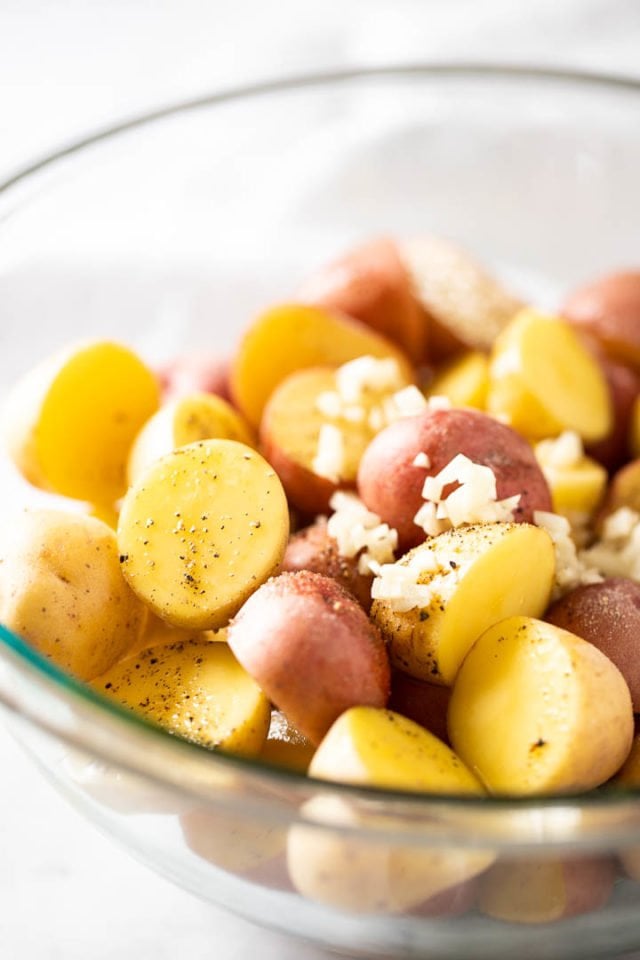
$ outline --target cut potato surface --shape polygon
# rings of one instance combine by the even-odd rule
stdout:
[[[341,715],[328,732],[316,751],[309,769],[310,776],[334,781],[394,789],[449,794],[484,794],[484,787],[448,746],[414,722],[394,712],[370,707],[354,707]]]
[[[251,756],[258,754],[266,738],[270,720],[270,704],[257,685],[238,663],[226,644],[197,640],[189,640],[148,649],[121,662],[93,682],[96,690],[149,719],[176,735],[209,748],[220,748],[230,752]]]
[[[490,626],[506,617],[518,614],[541,616],[548,604],[553,582],[555,563],[552,541],[544,530],[529,524],[487,523],[452,530],[433,538],[411,551],[393,566],[383,567],[383,576],[374,580],[372,615],[387,641],[393,666],[419,679],[448,686],[452,683],[463,659],[477,638]],[[397,600],[398,587],[403,591],[402,601]]]
[[[565,430],[574,430],[586,441],[599,441],[608,435],[612,425],[611,399],[605,378],[598,364],[569,325],[557,318],[526,309],[521,311],[496,340],[493,350],[490,372],[490,384],[487,407],[492,414],[497,415],[519,432],[532,439],[554,436]]]
[[[466,406],[484,410],[486,406],[486,402],[489,383],[489,362],[486,354],[478,351],[468,351],[439,370],[429,386],[428,396],[445,396],[454,407],[462,407]]]
[[[261,315],[249,329],[241,342],[231,369],[231,390],[236,403],[250,423],[258,427],[265,405],[276,386],[290,374],[307,367],[327,365],[339,365],[362,356],[389,357],[396,359],[409,382],[413,379],[413,371],[408,360],[399,348],[372,330],[356,322],[316,307],[292,304],[276,307]]]
[[[289,529],[288,507],[282,486],[271,466],[253,449],[231,440],[205,440],[182,448],[158,460],[130,489],[123,502],[118,529],[118,540],[123,574],[131,586],[157,616],[175,626],[191,629],[214,629],[224,625],[254,590],[275,571],[284,556]]]
[[[154,375],[137,356],[124,346],[109,342],[95,342],[74,347],[50,359],[32,371],[15,388],[9,398],[5,415],[5,430],[9,452],[26,479],[35,485],[73,498],[110,506],[126,491],[126,464],[131,444],[143,424],[159,407],[159,385]]]
[[[224,399],[207,393],[196,393],[176,399],[162,407],[144,426],[136,438],[129,456],[127,469],[128,481],[130,485],[154,462],[162,456],[180,447],[203,440],[212,438],[235,440],[250,446],[255,446],[255,438],[243,418]]]
[[[562,629],[529,617],[512,617],[488,629],[473,646],[464,661],[456,679],[449,708],[449,733],[454,750],[479,775],[491,792],[528,795],[589,790],[606,781],[621,767],[631,748],[633,733],[633,714],[629,690],[619,670],[604,654],[587,642]]]

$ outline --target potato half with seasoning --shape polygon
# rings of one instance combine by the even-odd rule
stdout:
[[[224,625],[255,589],[275,571],[284,556],[289,529],[288,508],[283,488],[272,467],[253,449],[232,440],[209,440],[183,447],[160,459],[131,487],[123,503],[118,528],[118,542],[123,574],[133,589],[161,619],[184,629],[213,629]]]
[[[97,691],[151,720],[176,735],[209,748],[221,748],[227,751],[249,756],[256,756],[264,744],[270,724],[270,704],[257,685],[236,660],[226,644],[193,639],[149,649],[122,661],[95,680],[93,685]]]

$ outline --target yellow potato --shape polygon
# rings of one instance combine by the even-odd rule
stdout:
[[[152,647],[191,640],[196,640],[220,642],[226,642],[227,632],[224,627],[216,631],[208,630],[204,631],[190,630],[185,630],[164,622],[151,613],[148,615],[146,628],[137,643],[126,652],[125,657],[132,656]]]
[[[526,309],[521,311],[499,336],[494,345],[490,369],[490,384],[487,403],[488,411],[531,439],[555,436],[566,430],[575,430],[585,441],[594,442],[608,436],[612,425],[611,400],[606,380],[598,363],[583,345],[569,325],[557,318]]]
[[[282,486],[272,467],[253,449],[231,440],[207,440],[184,447],[158,460],[130,489],[123,502],[118,529],[118,542],[125,579],[156,615],[172,625],[191,630],[213,629],[225,625],[252,592],[274,572],[284,556],[289,530],[288,506]]]
[[[591,516],[600,503],[606,490],[608,475],[604,467],[591,458],[583,454],[573,463],[554,463],[549,451],[548,441],[544,440],[535,445],[535,454],[551,490],[554,512],[571,517],[577,515]]]
[[[117,664],[94,681],[95,689],[184,739],[206,746],[253,757],[258,754],[267,735],[270,718],[270,703],[257,685],[238,663],[226,644],[193,639],[148,649]]]
[[[0,547],[0,618],[5,625],[19,634],[41,653],[82,680],[90,680],[106,670],[139,641],[146,623],[147,611],[122,578],[115,534],[107,525],[86,515],[49,510],[36,510],[20,514],[11,525],[3,530]]]
[[[126,464],[130,446],[144,422],[156,411],[159,401],[159,386],[154,375],[135,354],[125,347],[112,342],[91,342],[64,351],[37,367],[16,386],[9,397],[5,414],[5,434],[10,455],[27,480],[36,486],[91,503],[111,507],[126,490]]]
[[[372,593],[375,598],[371,613],[388,643],[391,662],[399,669],[421,680],[448,685],[452,683],[463,659],[478,636],[494,623],[514,614],[542,615],[549,601],[555,570],[554,549],[550,538],[544,530],[526,523],[484,523],[448,531],[421,544],[399,560],[392,571],[394,579],[408,577],[412,583],[402,591],[414,589],[416,584],[423,585],[426,592],[413,608],[402,610],[381,580],[374,581]]]
[[[197,855],[225,871],[254,879],[254,874],[260,871],[268,864],[275,865],[276,860],[284,853],[286,842],[286,831],[280,826],[261,819],[253,820],[242,811],[234,812],[202,807],[197,807],[181,815],[180,824],[187,846]]]
[[[333,781],[431,793],[483,795],[484,790],[477,778],[464,765],[450,748],[421,726],[393,711],[362,706],[349,709],[336,720],[318,747],[309,769],[310,776]]]
[[[489,362],[487,354],[477,351],[470,351],[457,358],[438,370],[434,379],[430,385],[428,396],[446,396],[454,407],[462,407],[466,406],[484,410],[486,406],[486,402],[489,383]]]
[[[147,421],[135,439],[129,455],[127,468],[128,484],[132,484],[160,457],[178,448],[202,440],[213,438],[235,440],[255,447],[255,437],[239,413],[220,397],[206,393],[197,393],[181,397],[164,406]]]
[[[397,360],[408,382],[412,381],[413,373],[410,363],[399,348],[369,328],[347,318],[313,306],[292,304],[275,307],[261,315],[244,335],[232,365],[231,374],[231,391],[235,401],[247,420],[255,427],[259,425],[264,407],[276,386],[290,374],[307,367],[327,365],[336,366],[361,356],[390,357]]]
[[[621,766],[630,751],[633,734],[633,712],[629,690],[619,670],[603,653],[591,644],[566,631],[536,619],[519,616],[495,624],[478,639],[463,662],[455,682],[449,709],[449,734],[454,749],[494,793],[534,795],[555,792],[573,792],[592,789],[610,778]]]

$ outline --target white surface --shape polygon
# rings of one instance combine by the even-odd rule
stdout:
[[[0,175],[79,133],[154,105],[256,77],[339,64],[458,58],[578,66],[640,75],[640,5],[634,0],[542,0],[528,4],[504,0],[328,0],[304,5],[299,0],[214,2],[210,0],[94,0],[40,0],[0,0]],[[78,818],[33,768],[0,728],[0,765],[3,772],[0,796],[0,956],[9,960],[152,960],[180,957],[243,960],[259,954],[262,960],[321,960],[323,952],[257,929],[201,903],[139,866]]]

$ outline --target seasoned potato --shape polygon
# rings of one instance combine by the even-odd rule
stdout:
[[[336,718],[349,707],[359,705],[384,706],[388,700],[390,680],[388,657],[377,627],[370,622],[360,606],[336,581],[307,571],[296,573],[285,573],[267,582],[247,601],[228,627],[228,643],[240,662],[256,680],[272,701],[306,737],[315,743],[319,742]]]
[[[478,351],[467,351],[438,370],[434,379],[429,386],[429,396],[445,396],[454,407],[471,407],[485,410],[489,381],[489,362],[486,354]]]
[[[400,245],[400,254],[409,271],[415,289],[427,315],[429,354],[432,361],[445,359],[466,348],[488,350],[498,334],[522,306],[522,302],[513,296],[465,251],[441,237],[425,236],[404,241]]]
[[[389,570],[389,577],[383,576],[374,581],[372,615],[388,644],[391,661],[394,666],[420,680],[447,685],[452,684],[462,662],[474,642],[488,627],[507,617],[519,614],[540,616],[547,607],[553,583],[555,564],[553,545],[546,531],[529,524],[486,523],[445,532],[409,552]],[[402,601],[396,601],[398,583],[402,583]]]
[[[598,279],[572,292],[564,303],[561,311],[563,316],[579,330],[592,336],[612,358],[640,369],[640,272],[630,272],[613,273]]]
[[[311,743],[288,719],[284,714],[277,710],[273,710],[268,735],[258,758],[264,762],[302,773],[306,773],[315,749]]]
[[[448,743],[447,715],[451,688],[418,680],[398,670],[392,672],[391,693],[388,705],[390,709],[419,724],[443,742]]]
[[[256,443],[254,435],[239,413],[220,397],[204,393],[197,393],[180,397],[165,405],[147,421],[133,443],[128,460],[127,473],[129,485],[133,484],[160,457],[180,447],[203,440],[216,438],[234,440],[254,447]]]
[[[110,342],[93,342],[67,349],[34,369],[11,392],[5,412],[5,433],[9,453],[26,479],[36,486],[74,498],[110,507],[126,490],[126,463],[131,444],[143,424],[157,409],[159,401],[159,385],[153,373],[126,347]]]
[[[173,357],[156,369],[162,392],[163,402],[170,402],[181,397],[202,392],[216,395],[227,401],[230,401],[229,375],[231,363],[227,358],[201,351],[185,353]]]
[[[372,575],[359,573],[357,557],[346,558],[340,555],[337,543],[328,533],[326,518],[319,518],[315,523],[293,535],[289,540],[281,568],[283,572],[294,572],[302,570],[308,570],[334,579],[350,592],[368,613],[371,606],[371,591]]]
[[[193,639],[147,649],[118,663],[92,682],[97,691],[151,720],[176,735],[201,745],[247,756],[257,756],[266,738],[270,721],[270,704],[257,685],[239,664],[226,644]]]
[[[118,541],[123,573],[131,586],[157,616],[173,625],[187,629],[209,629],[223,626],[254,590],[276,570],[284,555],[289,529],[289,518],[286,498],[280,482],[270,465],[255,451],[236,441],[213,439],[183,447],[159,460],[131,487],[123,503],[118,528]]]
[[[490,467],[496,479],[497,497],[501,499],[520,494],[520,500],[512,514],[515,521],[531,521],[535,510],[551,511],[551,498],[547,483],[529,444],[509,428],[477,410],[429,410],[417,416],[401,419],[384,429],[369,445],[361,461],[358,473],[358,492],[368,508],[397,530],[401,551],[420,544],[425,538],[424,530],[414,522],[414,517],[424,502],[422,493],[425,477],[437,474],[458,454],[463,454],[475,463]],[[415,465],[420,454],[426,454],[430,466]]]
[[[478,905],[481,911],[490,917],[510,923],[533,924],[549,923],[598,910],[606,904],[612,894],[615,877],[615,863],[609,858],[592,856],[560,859],[551,857],[547,858],[503,860],[492,866],[479,882]]]
[[[620,768],[629,753],[633,735],[633,713],[629,689],[620,671],[600,650],[575,635],[550,624],[527,617],[510,617],[487,630],[474,644],[458,672],[449,707],[449,734],[454,750],[479,775],[491,792],[528,795],[589,790],[606,781]]]
[[[372,330],[359,323],[313,306],[292,304],[275,307],[260,316],[245,334],[234,359],[231,372],[231,390],[235,403],[253,426],[259,425],[265,405],[278,384],[289,375],[304,368],[328,365],[337,366],[361,356],[390,357],[397,361],[407,381],[411,381],[414,372],[408,360],[399,348]]]
[[[640,712],[640,584],[625,578],[611,578],[602,582],[577,587],[559,600],[550,608],[545,617],[547,621],[582,638],[597,647],[618,667],[629,687],[635,712]]]
[[[148,612],[122,578],[115,534],[106,524],[88,516],[49,510],[35,510],[19,514],[0,536],[0,621],[19,634],[45,656],[80,679],[89,680],[104,672],[140,639]]]
[[[149,613],[145,629],[137,643],[127,650],[125,657],[132,656],[152,647],[191,640],[197,640],[219,642],[226,642],[226,629],[222,628],[216,631],[209,630],[205,631],[185,630],[171,625]]]
[[[521,311],[499,336],[493,347],[487,409],[524,435],[534,440],[554,436],[566,430],[575,430],[585,441],[594,442],[607,438],[612,426],[611,401],[606,381],[598,364],[569,325],[558,318],[527,309]]]
[[[390,238],[380,238],[368,242],[328,265],[305,283],[299,292],[300,299],[338,313],[345,314],[365,324],[399,345],[416,362],[420,362],[426,354],[426,323],[423,311],[414,294],[410,277],[399,255],[396,244]]]
[[[599,353],[598,360],[608,385],[613,413],[611,430],[605,438],[597,443],[589,444],[586,453],[610,471],[615,471],[625,463],[632,455],[636,455],[633,450],[633,417],[635,405],[640,392],[640,373]]]

